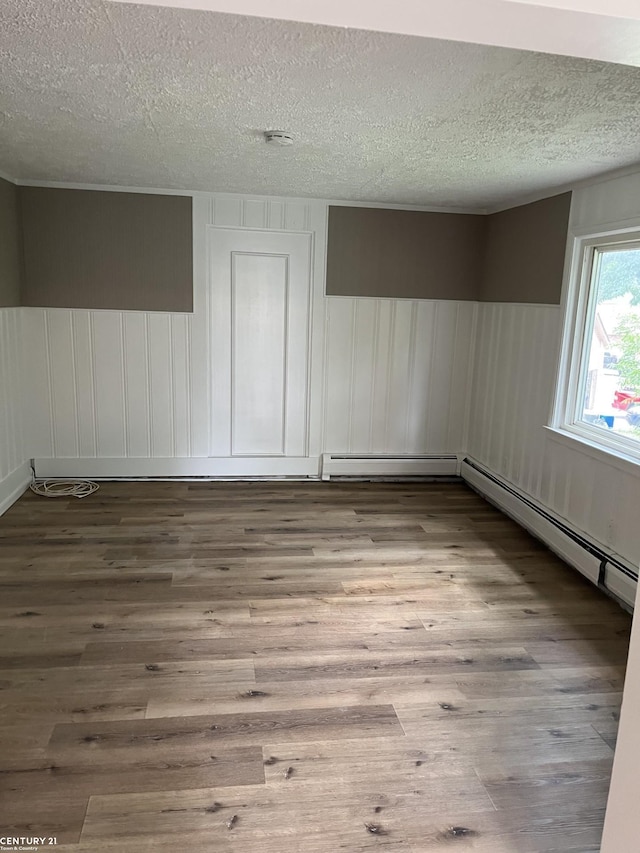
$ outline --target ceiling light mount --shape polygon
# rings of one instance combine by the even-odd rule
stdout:
[[[281,130],[269,130],[264,132],[266,144],[282,146],[289,146],[294,143],[294,139],[291,134]]]

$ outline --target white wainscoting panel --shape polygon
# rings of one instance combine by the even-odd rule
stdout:
[[[327,297],[325,400],[325,451],[334,454],[376,454],[385,455],[458,453],[464,449],[468,399],[468,387],[477,304],[468,302],[431,301]]]
[[[17,308],[0,308],[0,513],[4,512],[26,487],[30,478],[30,470],[27,460],[27,449],[24,439],[23,401],[25,388],[22,369],[23,309]]]
[[[27,445],[35,458],[124,458],[189,456],[191,438],[190,315],[29,308],[24,310],[25,358],[30,391],[25,402],[27,417]]]
[[[552,306],[486,304],[479,306],[478,329],[472,390],[471,427],[468,445],[469,456],[614,553],[637,567],[640,557],[637,508],[640,504],[640,467],[621,464],[593,454],[573,443],[561,442],[547,429],[554,391],[560,332],[560,308]]]
[[[468,453],[537,499],[543,499],[541,492],[545,487],[540,462],[546,442],[544,427],[548,422],[554,387],[559,342],[560,310],[557,306],[488,303],[479,306],[476,354],[471,394],[473,427],[470,434]]]

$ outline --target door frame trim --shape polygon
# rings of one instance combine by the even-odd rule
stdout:
[[[212,438],[213,408],[212,381],[206,367],[212,364],[210,272],[211,266],[211,242],[208,236],[210,229],[220,230],[309,235],[310,268],[309,273],[308,359],[307,368],[308,396],[306,414],[306,455],[298,459],[308,459],[309,463],[302,466],[301,476],[318,476],[320,455],[322,451],[324,436],[325,339],[327,300],[324,295],[326,267],[326,247],[328,220],[328,205],[324,202],[309,200],[302,227],[286,228],[286,216],[277,228],[244,226],[241,222],[216,222],[216,193],[206,198],[194,198],[193,212],[194,254],[194,325],[192,339],[192,399],[200,397],[198,404],[206,409],[209,426],[209,458],[227,458],[213,455]],[[261,457],[228,457],[238,460],[255,460]],[[275,462],[279,457],[270,457],[270,463]]]

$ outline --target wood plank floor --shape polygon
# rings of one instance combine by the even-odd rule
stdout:
[[[455,850],[489,853],[597,853],[612,762],[631,617],[462,484],[371,484],[107,483],[86,500],[47,500],[28,493],[0,520],[0,835],[55,837],[59,850],[86,853],[168,851],[351,853],[381,849],[417,853]]]

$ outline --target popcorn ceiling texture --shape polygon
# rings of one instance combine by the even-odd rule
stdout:
[[[208,190],[482,209],[640,160],[640,69],[577,59],[475,45],[204,12],[83,0],[5,0],[0,5],[0,170],[15,178],[163,188]],[[276,128],[294,133],[296,146],[276,149],[264,144],[262,131]]]

